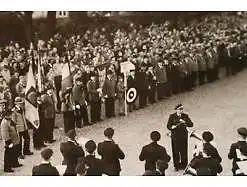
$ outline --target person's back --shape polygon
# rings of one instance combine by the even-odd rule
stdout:
[[[59,176],[59,173],[57,169],[51,165],[50,161],[53,154],[53,151],[51,149],[47,148],[48,149],[44,149],[41,153],[42,160],[41,164],[38,165],[33,167],[32,172],[32,176]]]
[[[49,163],[41,163],[40,165],[36,166],[33,167],[32,172],[32,176],[59,176],[59,173],[55,167],[54,167]]]
[[[157,160],[164,160],[168,163],[170,161],[170,157],[167,153],[165,147],[161,146],[156,142],[160,140],[160,133],[156,131],[152,131],[150,135],[151,139],[153,142],[143,147],[139,156],[139,160],[142,161],[146,160],[145,161],[145,170],[155,170],[156,166],[155,165]]]
[[[87,155],[84,159],[84,160],[86,164],[89,168],[87,170],[86,176],[102,176],[103,172],[103,165],[101,160],[92,155]]]

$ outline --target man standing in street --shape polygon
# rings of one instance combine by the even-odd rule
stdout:
[[[19,97],[16,97],[15,100],[15,105],[13,109],[12,110],[12,120],[16,125],[17,131],[19,135],[20,141],[19,154],[19,158],[24,159],[24,155],[33,155],[33,154],[30,150],[30,135],[29,137],[27,122],[25,116],[24,108],[24,104],[23,100]],[[23,148],[22,142],[22,138],[24,141],[24,146]]]
[[[236,171],[238,168],[237,164],[236,163],[237,161],[241,161],[240,160],[238,156],[237,151],[239,151],[241,146],[245,145],[246,144],[247,144],[246,140],[247,138],[247,129],[244,127],[242,127],[237,130],[239,139],[240,140],[232,144],[231,145],[230,150],[228,154],[228,158],[231,159],[233,159],[232,165],[232,169],[233,175],[236,175]]]
[[[67,165],[67,167],[65,173],[62,175],[67,176],[75,176],[76,174],[75,170],[76,168],[78,158],[84,157],[85,155],[84,151],[82,148],[75,139],[76,137],[76,133],[74,129],[67,131],[67,133],[68,141],[60,144],[60,150],[62,154],[64,159],[62,163],[63,165]]]
[[[176,112],[170,115],[168,120],[167,127],[171,132],[172,147],[173,157],[174,167],[177,172],[180,169],[185,169],[187,165],[188,161],[187,148],[188,150],[188,134],[187,127],[192,127],[193,123],[189,117],[189,115],[184,113],[183,110],[183,106],[182,104],[178,104],[175,108]]]
[[[157,131],[153,131],[152,133],[151,131],[150,137],[152,141],[151,143],[143,147],[139,156],[139,160],[142,161],[146,160],[145,161],[145,171],[149,170],[150,171],[155,171],[156,169],[156,161],[161,160],[165,160],[167,164],[167,168],[168,166],[168,162],[170,161],[170,157],[167,153],[165,147],[162,146],[157,143],[160,140],[161,136],[159,132]]]
[[[53,153],[52,149],[46,148],[48,149],[44,149],[41,153],[42,161],[40,165],[36,166],[33,167],[32,172],[32,176],[59,176],[59,172],[58,171],[55,167],[51,165],[50,160],[51,162],[51,158],[53,154]]]
[[[74,88],[73,86],[72,93],[72,103],[74,104],[75,108],[75,123],[77,128],[81,128],[82,126],[82,118],[83,120],[83,126],[87,126],[91,124],[89,124],[87,108],[87,103],[85,95],[85,91],[83,86],[82,79],[80,78],[76,78]]]
[[[120,174],[121,168],[119,159],[121,159],[121,160],[125,158],[125,155],[118,145],[113,140],[114,130],[111,128],[107,128],[104,132],[104,134],[106,138],[106,140],[98,144],[98,153],[101,157],[101,159],[103,163],[104,172],[106,175],[113,176],[119,176]]]

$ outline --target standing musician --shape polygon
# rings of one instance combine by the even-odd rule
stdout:
[[[124,152],[120,149],[119,145],[114,142],[113,140],[114,130],[111,128],[107,128],[104,132],[104,134],[106,138],[106,140],[98,144],[98,153],[101,157],[102,163],[103,163],[104,171],[105,174],[111,176],[119,176],[120,174],[121,168],[119,159],[121,159],[121,160],[125,158],[125,156]]]
[[[183,112],[183,106],[182,104],[178,104],[175,108],[176,112],[170,115],[168,120],[167,127],[171,132],[172,147],[173,157],[174,167],[177,172],[180,169],[185,169],[187,165],[188,161],[187,148],[188,150],[188,134],[187,127],[191,127],[193,126],[193,122],[191,120],[188,115]]]
[[[237,154],[237,150],[239,150],[241,146],[246,145],[247,143],[246,141],[247,137],[247,129],[244,127],[242,127],[237,130],[239,137],[239,141],[235,142],[236,143],[231,144],[230,150],[228,154],[228,158],[231,159],[233,159],[232,165],[232,169],[233,175],[236,175],[236,169],[237,171],[236,162],[240,160],[239,159]]]

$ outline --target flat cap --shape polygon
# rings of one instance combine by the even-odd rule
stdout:
[[[237,130],[238,134],[242,135],[243,136],[247,136],[247,129],[244,127],[242,127]]]
[[[175,110],[179,109],[180,108],[184,106],[181,104],[179,104],[175,106]]]

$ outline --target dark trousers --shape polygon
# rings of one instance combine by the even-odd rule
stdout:
[[[193,71],[191,77],[191,81],[192,87],[195,87],[196,86],[197,76],[197,72],[195,71]]]
[[[107,118],[114,117],[115,115],[115,101],[113,97],[111,98],[106,98],[105,101],[105,110],[106,116]]]
[[[164,95],[165,83],[158,83],[157,87],[157,91],[158,99],[159,100],[163,99]]]
[[[94,123],[101,120],[101,102],[99,101],[92,101],[91,104],[91,122]]]
[[[39,117],[40,121],[40,125],[39,125],[38,129],[35,129],[34,127],[33,134],[33,144],[35,148],[40,148],[44,143],[44,134],[46,133],[45,130],[46,130],[45,128],[45,124],[46,122],[43,116],[41,114]]]
[[[45,141],[50,142],[53,140],[53,132],[55,125],[55,119],[53,118],[49,118],[51,119],[45,119],[45,126],[44,139]]]
[[[63,111],[64,126],[64,131],[66,134],[69,130],[74,129],[75,129],[75,122],[74,111],[65,111],[64,113]]]
[[[212,69],[208,69],[207,72],[207,81],[209,82],[213,82],[214,78],[214,70]]]
[[[30,152],[30,137],[28,131],[29,130],[26,130],[22,132],[19,132],[20,141],[19,148],[19,156],[22,155],[24,155]],[[22,145],[23,143],[24,141],[24,145]]]
[[[56,105],[58,111],[62,110],[61,109],[61,102],[60,98],[59,93],[61,89],[62,75],[58,76],[56,76],[55,75],[54,80],[56,91],[57,103],[57,107]]]
[[[85,126],[89,124],[88,116],[87,107],[86,105],[80,105],[80,109],[76,109],[75,112],[75,126],[79,128],[83,127],[82,126],[82,119],[83,121],[83,125]]]
[[[147,104],[147,91],[140,91],[139,94],[139,104],[140,108],[144,108]]]
[[[181,92],[180,83],[181,79],[180,81],[180,78],[175,78],[177,79],[173,80],[172,85],[172,92],[173,94],[177,94]]]
[[[201,85],[205,84],[205,79],[206,71],[199,71],[199,84]]]
[[[4,170],[6,170],[10,169],[15,166],[19,164],[18,160],[19,154],[19,145],[15,145],[11,148],[5,147],[4,156]]]
[[[180,138],[178,139],[172,138],[172,149],[173,157],[174,167],[176,168],[180,168],[184,169],[187,165],[188,163],[188,157],[187,153],[188,145],[188,138],[186,137],[182,138]]]
[[[156,91],[155,87],[152,87],[148,92],[148,99],[150,104],[153,104],[155,101],[155,89]]]

